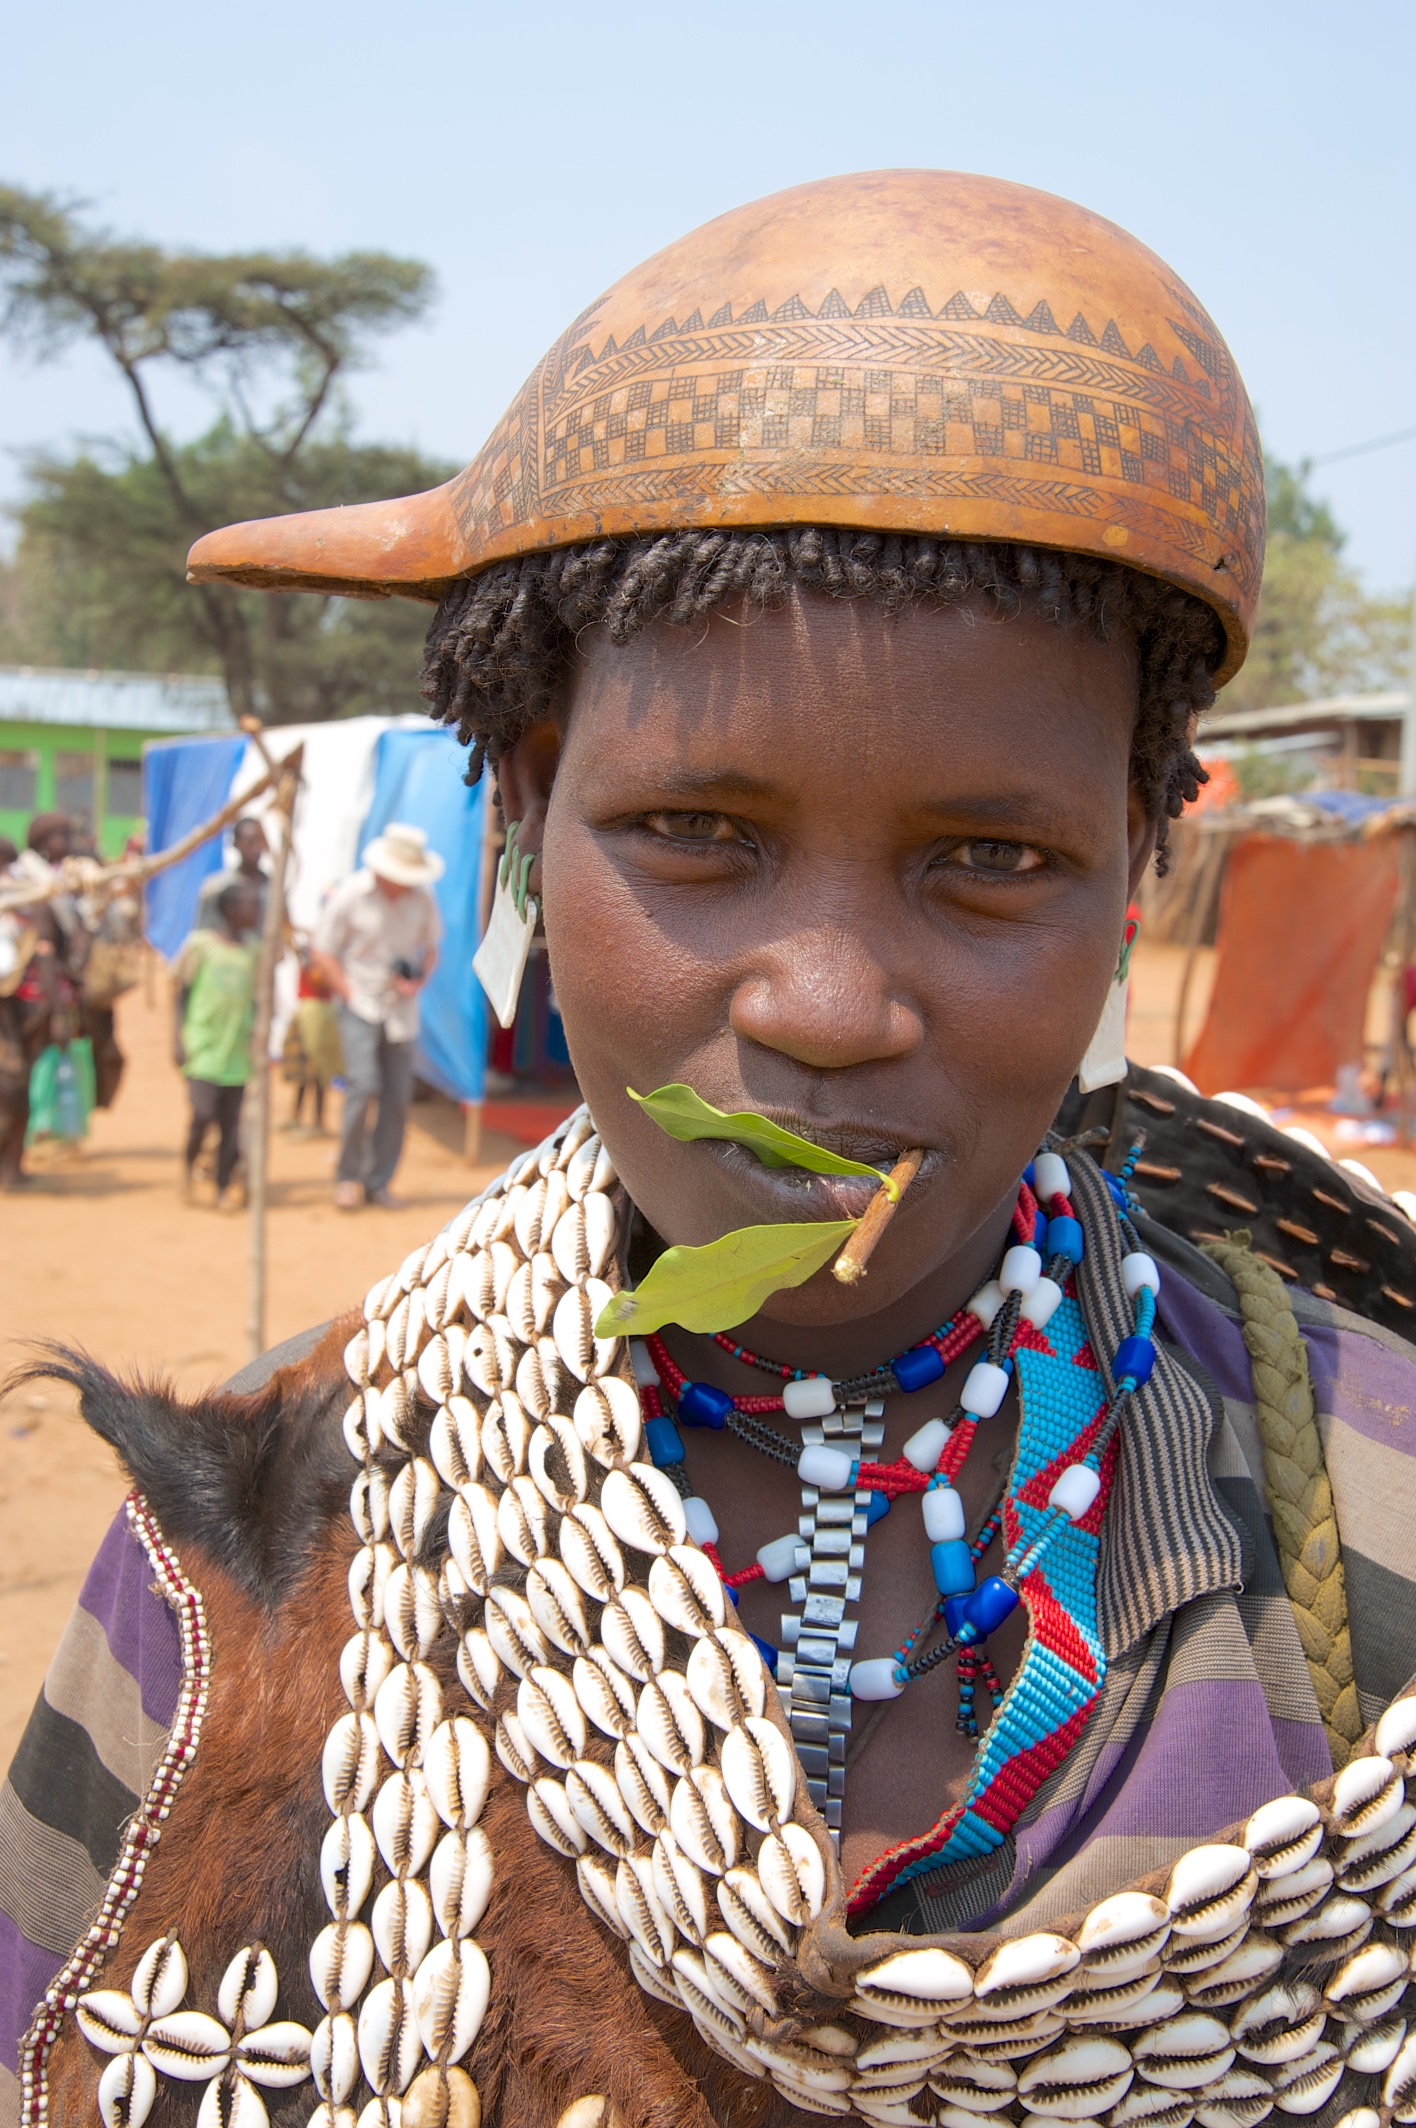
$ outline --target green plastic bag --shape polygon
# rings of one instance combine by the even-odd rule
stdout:
[[[49,1044],[35,1061],[30,1077],[30,1115],[26,1138],[27,1144],[44,1137],[76,1141],[86,1136],[90,1116],[95,1103],[96,1085],[91,1041],[85,1036],[62,1046]]]

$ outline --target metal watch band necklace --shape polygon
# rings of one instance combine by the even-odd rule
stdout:
[[[1005,1729],[1018,1753],[1043,1747],[1069,1720],[1074,1693],[1035,1660],[1034,1635],[1007,1695],[981,1643],[1024,1601],[1067,1599],[1069,1574],[1057,1555],[1063,1533],[1099,1523],[1116,1437],[1131,1396],[1151,1377],[1158,1268],[1130,1231],[1121,1271],[1136,1323],[1112,1356],[1109,1393],[1083,1336],[1070,1369],[1024,1397],[1018,1456],[1009,1486],[970,1540],[956,1481],[980,1425],[1000,1411],[1023,1352],[1058,1357],[1047,1332],[1061,1314],[1076,1318],[1075,1277],[1087,1246],[1065,1158],[1042,1151],[1021,1184],[1010,1239],[997,1271],[956,1317],[888,1363],[842,1382],[765,1359],[720,1332],[714,1341],[734,1359],[782,1381],[778,1394],[739,1397],[685,1375],[658,1334],[631,1345],[650,1454],[681,1492],[690,1533],[715,1565],[732,1599],[749,1582],[789,1583],[779,1648],[757,1641],[776,1678],[813,1799],[839,1845],[850,1733],[857,1704],[893,1700],[913,1681],[954,1657],[958,1664],[960,1730],[978,1736],[977,1691],[981,1683],[996,1708],[980,1757]],[[725,1569],[714,1510],[688,1484],[680,1425],[732,1431],[763,1455],[796,1468],[802,1485],[798,1529],[761,1547],[748,1568]],[[905,1492],[920,1495],[935,1587],[933,1603],[892,1654],[858,1657],[856,1644],[867,1532]],[[949,1418],[933,1417],[908,1438],[897,1462],[882,1464],[886,1392],[918,1393],[981,1337],[986,1341]],[[1001,1572],[978,1579],[978,1567],[1000,1533],[1007,1546]],[[801,1424],[799,1443],[765,1422],[777,1412]],[[1124,1186],[1114,1192],[1124,1220]]]

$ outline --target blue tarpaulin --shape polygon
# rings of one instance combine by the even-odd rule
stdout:
[[[149,852],[162,851],[221,810],[230,796],[232,784],[248,744],[244,734],[225,738],[182,739],[148,744],[143,755],[144,811]],[[150,943],[168,960],[176,957],[191,928],[202,881],[222,866],[222,837],[212,838],[171,869],[149,881],[145,889],[145,933]]]
[[[444,928],[438,965],[422,996],[417,1065],[420,1075],[457,1100],[478,1101],[483,1096],[487,1042],[486,1000],[470,966],[479,939],[477,920],[486,782],[470,788],[465,783],[466,751],[450,731],[392,728],[377,740],[374,798],[360,837],[360,852],[391,820],[416,825],[426,832],[430,847],[444,859],[446,871],[434,890]]]

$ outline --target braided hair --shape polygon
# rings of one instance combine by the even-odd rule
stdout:
[[[453,726],[471,750],[469,782],[496,763],[533,723],[552,712],[582,629],[601,624],[619,645],[656,620],[683,627],[736,600],[771,608],[795,586],[837,598],[874,598],[891,614],[919,601],[949,606],[979,596],[1003,614],[1031,609],[1062,627],[1086,627],[1100,640],[1131,640],[1139,661],[1139,700],[1130,761],[1132,781],[1158,831],[1157,869],[1164,870],[1167,828],[1207,778],[1190,745],[1196,718],[1215,699],[1211,677],[1223,653],[1223,632],[1213,611],[1191,595],[1119,563],[1025,546],[809,527],[789,530],[702,530],[598,540],[498,563],[453,587],[442,600],[427,637],[422,690],[437,720]]]

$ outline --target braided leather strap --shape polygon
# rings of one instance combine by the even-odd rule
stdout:
[[[1202,1247],[1234,1283],[1240,1304],[1243,1334],[1250,1357],[1271,1514],[1285,1584],[1291,1603],[1336,1768],[1344,1766],[1364,1729],[1353,1676],[1343,1564],[1330,1482],[1325,1467],[1306,1352],[1283,1282],[1271,1267],[1252,1252],[1249,1233],[1236,1230],[1227,1240],[1206,1242]]]

